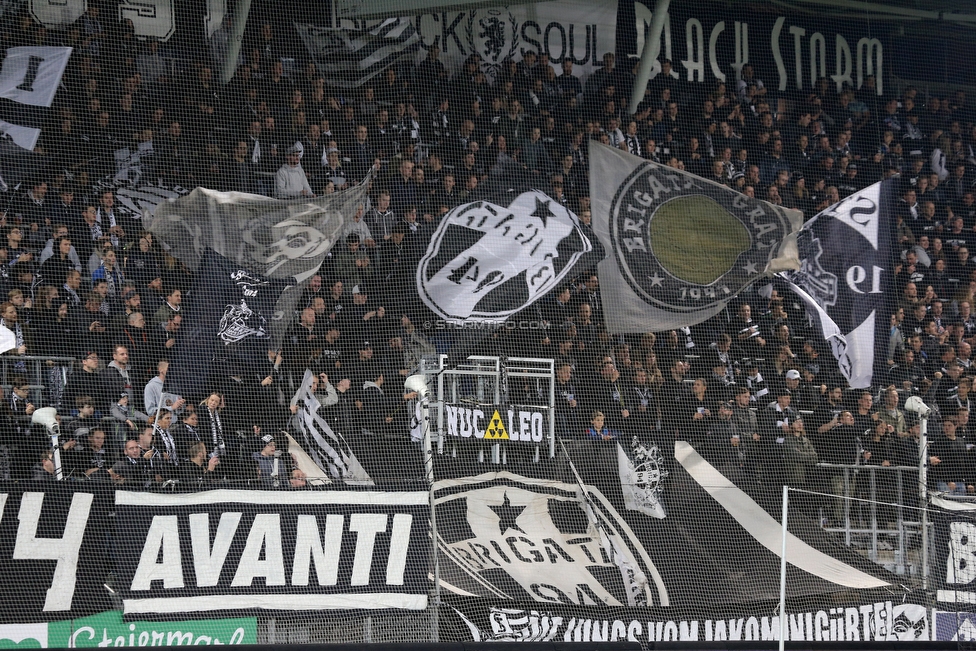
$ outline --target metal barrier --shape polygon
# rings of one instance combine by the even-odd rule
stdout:
[[[434,433],[439,454],[457,454],[456,445],[451,445],[453,437],[449,436],[449,407],[464,405],[476,408],[509,404],[544,414],[546,431],[543,438],[550,458],[555,457],[555,368],[553,359],[534,358],[469,356],[464,362],[447,367],[447,355],[439,355],[436,361],[423,359],[419,371],[430,380],[436,377],[436,390],[429,407],[436,410],[436,429]],[[526,381],[534,384],[534,392],[539,398],[536,402],[512,400],[511,382]],[[488,444],[478,452],[480,462],[485,462],[484,453],[489,452],[491,463],[506,464],[507,449],[498,442]],[[539,458],[541,445],[536,445],[535,458]]]
[[[46,404],[60,408],[61,392],[66,385],[73,370],[75,358],[65,357],[0,355],[0,386],[7,391],[12,387],[12,377],[23,376],[28,380],[31,400],[37,405]],[[45,400],[44,391],[51,391],[51,401]]]
[[[817,463],[818,468],[843,470],[843,495],[834,497],[843,501],[843,518],[838,527],[824,524],[826,507],[821,504],[821,520],[824,530],[843,535],[844,545],[866,550],[867,557],[898,574],[928,576],[929,560],[925,554],[912,555],[913,550],[921,548],[922,519],[917,516],[922,509],[905,503],[905,490],[913,501],[918,495],[918,467],[909,466],[849,465],[843,464]],[[892,484],[886,487],[893,490],[894,496],[878,496],[879,483],[888,483],[888,479],[878,478],[894,476]],[[894,518],[879,518],[879,507]],[[882,557],[880,552],[892,552],[890,559]]]

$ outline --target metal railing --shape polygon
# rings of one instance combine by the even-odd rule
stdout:
[[[817,463],[818,468],[843,472],[843,495],[826,496],[843,501],[843,516],[840,522],[832,525],[827,523],[830,506],[821,505],[821,522],[823,530],[842,535],[845,545],[864,550],[869,558],[898,574],[917,575],[921,578],[928,575],[929,559],[920,553],[913,555],[913,551],[921,548],[922,525],[921,508],[907,503],[905,498],[915,500],[918,495],[918,468],[912,466],[851,465],[845,464]],[[889,558],[880,552],[892,552]],[[878,494],[883,489],[887,494]]]
[[[547,455],[551,458],[555,456],[555,372],[553,359],[538,358],[469,356],[463,363],[447,366],[447,355],[440,355],[435,361],[424,359],[418,372],[437,382],[430,385],[435,398],[429,403],[436,428],[433,432],[438,454],[456,454],[456,440],[448,435],[448,405],[467,404],[474,406],[494,406],[517,402],[510,399],[510,382],[527,381],[534,382],[540,400],[531,404],[519,400],[517,406],[532,409],[545,415],[544,443]],[[507,449],[496,441],[479,452],[479,461],[484,461],[484,452],[488,452],[491,463],[506,464]],[[541,446],[536,445],[535,458],[539,459]]]
[[[54,388],[55,378],[51,374],[56,374],[56,380],[61,388],[65,387],[72,372],[76,358],[70,357],[0,355],[0,386],[8,392],[12,386],[12,381],[15,376],[24,376],[29,384],[31,400],[37,405],[46,404],[44,392]],[[56,394],[52,406],[60,408],[60,394]]]

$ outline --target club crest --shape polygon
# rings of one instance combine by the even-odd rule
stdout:
[[[728,300],[767,271],[767,265],[779,254],[779,245],[793,230],[786,210],[669,168],[645,163],[629,175],[617,190],[610,209],[610,230],[613,252],[622,275],[633,291],[650,304],[673,311],[694,312]]]
[[[481,200],[460,205],[444,216],[418,268],[417,282],[420,295],[429,308],[447,320],[462,321],[470,319],[499,323],[543,296],[567,277],[580,257],[592,250],[592,244],[582,231],[575,216],[566,208],[541,191],[531,190],[516,194],[505,194],[499,201]]]

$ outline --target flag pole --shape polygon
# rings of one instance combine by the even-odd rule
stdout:
[[[637,113],[639,105],[643,101],[652,68],[660,52],[660,41],[666,16],[671,0],[656,0],[649,30],[645,35],[644,46],[642,50],[640,64],[635,78],[630,100],[629,113],[632,115]]]
[[[238,0],[233,22],[231,36],[226,56],[221,73],[221,84],[227,84],[231,80],[236,70],[237,65],[251,4],[251,0]]]
[[[928,589],[929,568],[928,563],[929,544],[927,503],[928,499],[927,483],[928,449],[928,437],[927,432],[928,414],[920,416],[919,463],[919,489],[920,504],[922,508],[920,520],[921,524],[922,570],[922,583],[923,589]]]
[[[788,530],[787,526],[788,506],[788,486],[784,484],[783,489],[782,514],[782,542],[781,547],[780,590],[779,613],[780,620],[779,643],[778,647],[780,651],[784,651],[787,626],[785,606],[786,584],[787,556],[787,548]]]

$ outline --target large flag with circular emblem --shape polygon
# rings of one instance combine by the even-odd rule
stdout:
[[[799,268],[796,234],[802,223],[802,213],[748,197],[729,188],[680,170],[658,165],[623,151],[590,141],[590,182],[594,231],[608,254],[598,267],[606,324],[611,333],[658,331],[693,325],[715,315],[734,297],[755,280],[780,271]]]

